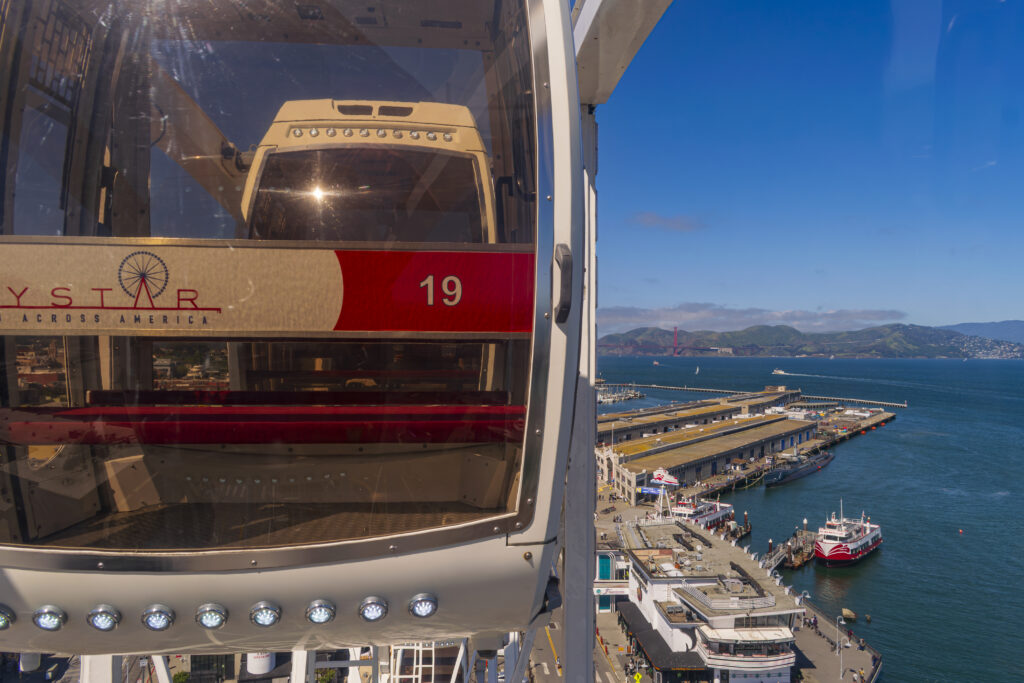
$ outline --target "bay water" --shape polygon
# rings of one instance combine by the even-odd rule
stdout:
[[[846,626],[883,653],[883,681],[958,681],[999,682],[1024,681],[1024,631],[1016,619],[1024,614],[1024,525],[1021,508],[1024,491],[1024,361],[976,360],[765,358],[600,357],[597,372],[606,381],[755,391],[778,383],[811,394],[909,403],[909,408],[886,408],[898,416],[893,422],[833,447],[837,458],[823,471],[771,490],[761,486],[721,496],[736,507],[737,518],[749,511],[754,532],[741,543],[762,554],[771,540],[785,542],[806,517],[809,529],[817,529],[842,504],[847,517],[865,513],[882,526],[884,542],[880,550],[853,567],[828,569],[811,563],[796,571],[783,571],[784,581],[835,616],[847,607],[858,614],[857,621]],[[600,414],[718,395],[643,388],[644,399],[598,407]],[[788,374],[772,375],[777,367]]]

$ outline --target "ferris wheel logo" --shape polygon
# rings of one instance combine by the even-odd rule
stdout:
[[[118,269],[118,281],[123,291],[134,300],[133,308],[156,308],[154,300],[164,292],[168,283],[169,275],[167,266],[161,258],[148,251],[134,251],[124,258]]]

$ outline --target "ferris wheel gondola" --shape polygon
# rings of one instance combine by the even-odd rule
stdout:
[[[11,503],[0,511],[6,535],[0,542],[0,625],[8,650],[82,653],[275,651],[470,638],[487,650],[498,634],[535,627],[557,601],[549,572],[555,558],[579,372],[585,261],[579,111],[567,5],[549,0],[352,3],[258,3],[260,10],[239,13],[233,1],[134,2],[129,13],[118,0],[65,0],[59,3],[4,3],[2,45],[10,103],[3,133],[17,142],[23,118],[57,116],[69,139],[60,150],[5,143],[0,151],[17,184],[48,183],[35,169],[57,167],[60,192],[30,194],[5,185],[0,264],[19,289],[12,306],[35,312],[0,317],[0,341],[8,371],[0,384],[0,439],[8,465],[0,474]],[[44,26],[60,23],[63,51],[49,53]],[[26,67],[52,57],[53,84]]]

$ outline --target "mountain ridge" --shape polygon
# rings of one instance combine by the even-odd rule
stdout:
[[[972,322],[941,326],[941,328],[960,332],[964,334],[996,340],[1007,341],[1019,344],[1024,344],[1024,320],[1003,320],[1005,321],[980,323]]]
[[[898,323],[851,331],[819,333],[806,333],[784,325],[759,325],[736,331],[724,332],[678,330],[678,355],[697,356],[709,355],[726,356],[830,356],[852,358],[1024,358],[1024,344],[992,339],[948,329]],[[606,335],[598,339],[597,350],[600,355],[673,355],[673,332],[655,327],[642,327],[627,332]]]

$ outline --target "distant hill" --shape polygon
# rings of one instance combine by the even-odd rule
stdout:
[[[1024,345],[965,334],[953,330],[915,325],[893,324],[854,331],[826,333],[804,333],[787,326],[756,326],[734,332],[678,331],[679,355],[779,356],[826,356],[868,358],[1024,358]],[[671,355],[673,351],[673,331],[647,327],[601,337],[598,341],[598,353],[605,355]]]
[[[1008,321],[981,323],[962,323],[941,328],[960,332],[964,334],[998,340],[1008,341],[1024,345],[1024,321],[1018,320],[1006,320]]]

